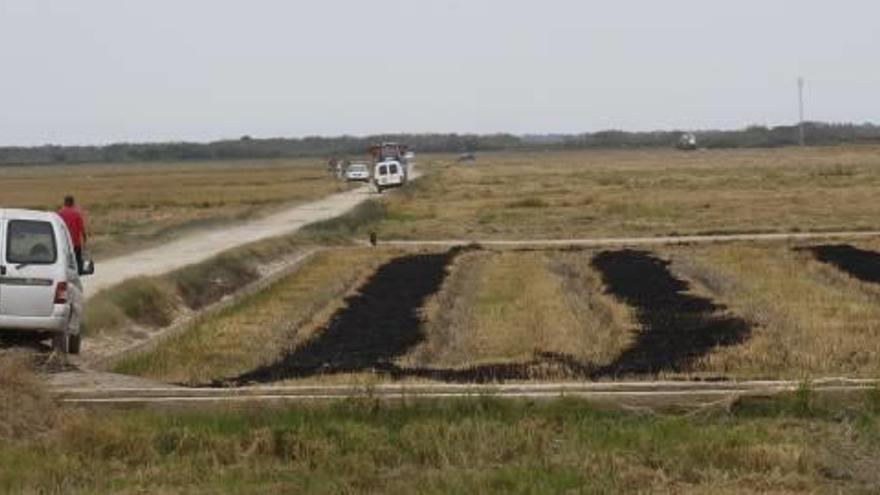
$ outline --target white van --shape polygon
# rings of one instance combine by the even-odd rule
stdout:
[[[80,331],[84,297],[80,275],[68,230],[60,217],[51,212],[11,209],[0,209],[0,332],[18,331],[31,332],[45,338],[52,337],[55,351],[66,353],[80,353]],[[94,265],[89,261],[84,263],[82,276],[94,273]]]
[[[405,180],[405,171],[401,163],[395,160],[387,160],[377,163],[375,166],[374,180],[378,191],[381,193],[383,189],[394,187],[398,187],[404,184]]]

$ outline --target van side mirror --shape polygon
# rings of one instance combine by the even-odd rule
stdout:
[[[82,267],[79,274],[83,276],[93,275],[95,272],[95,266],[93,260],[89,259],[83,259]]]

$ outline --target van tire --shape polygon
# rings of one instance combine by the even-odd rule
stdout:
[[[76,334],[74,335],[69,335],[68,342],[68,352],[71,354],[77,355],[80,353],[81,345],[81,334]]]
[[[53,350],[58,353],[67,354],[69,351],[69,335],[65,332],[57,332],[52,336],[52,341]]]

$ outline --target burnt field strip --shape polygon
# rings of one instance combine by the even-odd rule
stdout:
[[[447,268],[460,250],[454,249],[446,253],[403,256],[384,264],[313,338],[275,363],[215,384],[236,385],[271,382],[322,375],[371,371],[384,374],[394,379],[419,378],[458,383],[482,383],[550,378],[595,379],[687,371],[695,360],[718,346],[738,345],[748,337],[751,328],[744,320],[727,315],[724,308],[708,299],[688,294],[689,284],[675,277],[668,269],[668,263],[647,252],[628,250],[602,251],[593,258],[592,264],[602,277],[608,292],[635,309],[641,327],[630,346],[609,364],[601,365],[581,361],[567,354],[536,351],[534,359],[524,362],[491,363],[461,368],[403,367],[393,362],[424,340],[419,311],[427,298],[439,290],[447,274]]]
[[[273,364],[257,369],[221,383],[239,385],[250,383],[261,383],[326,374],[358,372],[388,367],[393,359],[403,355],[424,338],[421,332],[419,311],[427,298],[439,290],[447,274],[447,267],[463,248],[455,248],[444,253],[407,255],[395,258],[379,268],[364,284],[356,295],[347,298],[345,306],[334,314],[327,325],[316,333],[315,337]]]
[[[871,283],[880,284],[880,253],[872,251],[860,249],[848,244],[829,244],[797,249],[809,251],[819,261],[831,265],[844,272],[862,281]]]
[[[396,378],[415,377],[460,383],[485,383],[518,380],[566,378],[593,380],[643,375],[654,375],[661,372],[681,372],[689,370],[694,361],[717,347],[737,345],[747,340],[751,329],[745,320],[725,314],[725,307],[705,298],[686,293],[690,287],[688,283],[675,277],[668,268],[669,263],[645,251],[619,250],[599,252],[592,260],[592,265],[601,275],[608,292],[635,309],[641,327],[631,345],[609,364],[600,366],[563,353],[538,352],[529,362],[488,364],[456,369],[419,368],[402,368],[393,366],[386,370]]]
[[[716,347],[739,345],[750,335],[750,325],[742,319],[725,314],[725,307],[706,298],[685,293],[690,288],[688,283],[675,277],[668,268],[669,262],[658,258],[646,251],[621,250],[600,252],[591,263],[601,274],[608,291],[634,308],[642,328],[638,333],[633,344],[611,363],[595,371],[594,377],[653,374],[663,371],[679,372],[688,370],[694,361]]]

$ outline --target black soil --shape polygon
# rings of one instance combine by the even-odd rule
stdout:
[[[455,249],[445,253],[409,255],[396,258],[379,268],[360,289],[358,294],[347,298],[345,306],[333,315],[327,325],[316,333],[317,337],[282,358],[279,362],[252,371],[224,383],[242,384],[249,383],[262,383],[317,375],[387,369],[393,359],[403,355],[424,339],[421,331],[419,311],[428,297],[438,291],[447,274],[447,267],[460,249]]]
[[[730,346],[740,344],[749,336],[750,326],[743,320],[724,313],[725,307],[714,303],[710,299],[688,294],[689,284],[675,277],[668,268],[669,262],[658,258],[648,252],[631,250],[603,251],[594,257],[591,265],[600,272],[608,292],[635,308],[638,319],[642,326],[633,344],[611,363],[594,372],[594,377],[640,374],[655,374],[662,371],[687,371],[695,360],[719,346]]]
[[[490,363],[481,365],[458,368],[405,368],[392,365],[383,370],[395,379],[414,377],[456,383],[487,383],[522,380],[577,379],[591,379],[595,374],[596,368],[590,364],[581,362],[576,358],[566,354],[549,352],[538,352],[531,360],[523,362]]]
[[[817,260],[831,265],[862,281],[873,283],[880,283],[880,253],[861,249],[845,244],[824,245],[802,248],[812,253]]]

